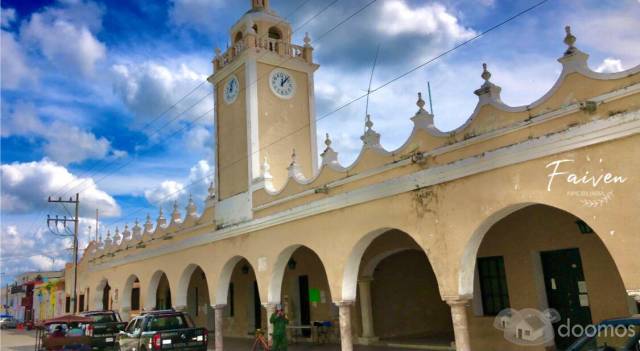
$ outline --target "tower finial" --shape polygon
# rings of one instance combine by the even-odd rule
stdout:
[[[565,28],[566,36],[565,34],[564,42],[568,47],[564,55],[568,55],[573,53],[576,49],[574,45],[576,41],[576,37],[571,33],[571,27],[567,25]]]
[[[252,0],[252,9],[268,9],[269,7],[269,0]]]
[[[489,72],[487,68],[487,64],[485,63],[482,64],[483,68],[483,71],[481,75],[481,77],[486,81],[484,82],[488,82],[491,77],[491,73]]]
[[[327,149],[331,147],[332,142],[330,138],[329,133],[326,133],[326,137],[324,142],[326,146]]]
[[[424,110],[425,102],[422,98],[422,96],[421,92],[418,92],[418,99],[416,103],[416,104],[419,108],[419,112],[426,111]]]

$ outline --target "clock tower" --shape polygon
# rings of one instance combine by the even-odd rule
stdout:
[[[216,158],[216,179],[218,204],[216,212],[217,222],[224,225],[250,219],[252,215],[251,192],[256,189],[262,176],[262,166],[265,160],[269,163],[273,187],[279,189],[287,182],[287,170],[294,149],[297,162],[305,176],[312,177],[317,169],[317,162],[313,75],[318,66],[313,61],[310,40],[306,35],[303,45],[292,45],[292,30],[290,25],[270,8],[268,0],[252,0],[250,9],[230,28],[230,46],[224,53],[217,49],[213,64],[214,73],[207,79],[215,88]]]

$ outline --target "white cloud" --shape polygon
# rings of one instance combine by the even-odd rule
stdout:
[[[190,169],[188,177],[184,180],[164,180],[158,186],[144,190],[144,195],[148,202],[156,206],[163,206],[177,201],[181,206],[185,204],[191,193],[195,201],[201,201],[205,199],[209,185],[215,176],[213,167],[205,160],[200,160],[193,166]]]
[[[384,2],[379,18],[384,19],[378,22],[377,28],[379,32],[394,36],[402,34],[416,34],[424,36],[438,36],[435,40],[448,42],[465,40],[470,38],[475,34],[472,30],[462,27],[455,16],[449,13],[443,5],[437,3],[427,4],[421,7],[412,8],[403,0],[389,0]]]
[[[120,215],[120,209],[114,198],[98,188],[93,178],[81,178],[72,174],[64,167],[50,160],[45,159],[38,161],[23,163],[1,164],[1,182],[3,191],[1,195],[1,208],[4,213],[27,213],[37,210],[47,208],[47,197],[73,189],[72,192],[81,191],[81,216],[92,216],[96,208],[100,209],[103,216],[111,217]]]
[[[30,68],[27,62],[27,57],[22,46],[15,38],[12,33],[2,30],[1,33],[1,46],[0,55],[2,79],[1,81],[2,89],[15,89],[19,87],[24,83],[33,83],[36,79],[36,75],[35,70]],[[3,23],[4,21],[4,14],[3,16]]]
[[[39,228],[34,231],[28,232],[21,231],[17,224],[2,225],[1,232],[0,250],[2,253],[2,259],[3,273],[7,273],[10,276],[27,271],[44,270],[57,270],[61,269],[68,258],[69,254],[66,248],[70,246],[70,239],[55,238],[46,232],[44,228]]]
[[[65,122],[55,121],[48,123],[40,118],[36,109],[32,104],[18,103],[3,122],[2,136],[17,135],[42,137],[46,141],[43,147],[45,154],[52,159],[63,164],[79,162],[89,159],[102,159],[110,156],[116,158],[125,156],[126,152],[112,149],[110,141],[103,137],[97,137],[92,133]]]
[[[156,206],[161,206],[168,203],[171,203],[183,196],[185,192],[185,189],[183,184],[179,182],[171,180],[165,180],[158,185],[154,188],[145,190],[144,193],[146,198],[148,202]]]
[[[624,70],[621,60],[613,58],[605,58],[601,64],[595,69],[595,71],[603,73],[608,73],[619,72]]]
[[[2,8],[0,11],[1,11],[0,16],[0,23],[2,28],[5,28],[10,26],[16,19],[16,13],[15,9],[11,8]]]
[[[106,46],[95,37],[86,25],[77,25],[66,20],[37,13],[32,15],[31,19],[26,23],[21,31],[21,36],[25,42],[36,46],[46,58],[58,67],[66,71],[73,71],[77,70],[84,75],[89,76],[93,74],[95,63],[106,57]]]
[[[200,73],[183,63],[175,65],[147,61],[143,63],[117,64],[112,66],[114,90],[130,111],[134,113],[138,121],[138,128],[144,127],[146,121],[166,111],[170,106],[192,90],[206,79],[206,75]],[[209,91],[202,87],[164,115],[165,121],[175,117],[180,113],[189,108]],[[179,119],[194,119],[209,110],[213,107],[213,98],[210,96],[205,98]],[[153,134],[162,123],[157,122],[145,131]],[[210,123],[211,118],[202,118],[197,123]]]

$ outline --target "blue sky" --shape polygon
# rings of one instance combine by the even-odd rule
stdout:
[[[175,199],[183,210],[190,192],[200,208],[215,168],[211,85],[202,82],[210,73],[214,47],[226,48],[229,28],[249,7],[251,1],[193,0],[145,1],[18,0],[2,2],[1,160],[2,164],[2,269],[7,280],[22,270],[59,268],[68,256],[68,242],[49,235],[45,225],[46,214],[66,214],[61,206],[47,206],[46,196],[82,192],[82,241],[86,244],[95,207],[103,212],[103,233],[150,213],[154,219],[160,205],[168,215]],[[384,146],[390,150],[401,145],[410,132],[417,91],[425,91],[428,80],[432,88],[436,125],[443,130],[451,130],[464,123],[478,101],[472,92],[481,85],[481,62],[487,62],[494,82],[502,87],[502,100],[509,105],[529,104],[547,92],[561,71],[556,59],[563,54],[564,25],[572,25],[578,48],[590,54],[590,67],[602,71],[619,71],[640,64],[640,0],[550,0],[538,8],[373,94],[369,109]],[[301,43],[305,32],[310,32],[316,61],[322,66],[315,75],[317,107],[319,143],[328,131],[342,164],[352,163],[361,145],[359,138],[363,128],[364,102],[357,102],[333,114],[334,109],[364,93],[376,46],[381,48],[373,83],[374,88],[538,2],[534,0],[441,0],[435,1],[379,0],[331,32],[324,33],[372,0],[271,0],[273,9],[292,23],[295,43]]]

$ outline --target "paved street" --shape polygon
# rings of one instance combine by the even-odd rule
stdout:
[[[0,335],[0,349],[4,351],[30,351],[34,350],[35,342],[35,331],[29,331],[10,329],[8,330],[1,330]]]
[[[0,350],[5,351],[29,351],[34,350],[35,336],[35,331],[2,330],[0,334]],[[340,348],[338,344],[320,345],[316,345],[304,343],[294,344],[289,346],[289,350],[296,351],[338,351]],[[225,350],[246,351],[251,350],[252,340],[248,339],[225,338]],[[360,351],[387,351],[402,350],[406,351],[411,349],[404,348],[374,347],[365,347],[356,345],[353,350]],[[434,350],[442,350],[438,348]]]

